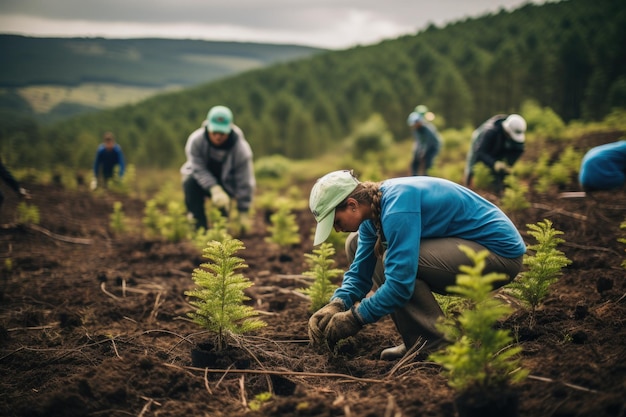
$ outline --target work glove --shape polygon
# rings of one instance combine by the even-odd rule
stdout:
[[[345,339],[356,334],[362,327],[363,323],[356,312],[354,305],[350,310],[338,313],[332,316],[324,331],[324,335],[331,350],[333,350],[335,346],[340,340]]]
[[[228,195],[220,185],[215,185],[210,188],[212,203],[218,208],[223,209],[227,209],[230,203],[230,199]]]
[[[327,325],[333,316],[345,310],[344,302],[338,298],[336,298],[328,304],[320,309],[310,317],[308,327],[309,338],[312,344],[321,345],[324,340],[324,331]]]
[[[97,189],[98,185],[97,178],[96,180],[95,178],[91,180],[90,185],[90,189],[93,191]]]
[[[505,162],[501,161],[496,161],[494,164],[494,170],[497,172],[510,173],[511,171],[511,169]]]
[[[22,187],[20,187],[18,191],[20,198],[29,199],[31,198],[29,191]]]
[[[241,233],[243,234],[247,234],[252,228],[252,221],[249,215],[249,213],[245,212],[240,212],[239,217],[239,221],[241,229]]]

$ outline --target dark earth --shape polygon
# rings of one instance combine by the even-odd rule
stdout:
[[[241,239],[246,248],[238,254],[249,266],[240,271],[255,284],[246,291],[267,327],[246,336],[234,349],[247,360],[225,358],[209,369],[192,365],[191,350],[211,337],[185,316],[192,308],[183,292],[194,287],[191,272],[206,260],[191,243],[171,243],[149,236],[140,229],[145,202],[124,196],[90,193],[86,187],[71,191],[58,186],[24,182],[41,214],[40,228],[16,225],[13,219],[18,200],[3,184],[6,197],[0,224],[0,308],[0,416],[319,416],[442,417],[455,415],[454,395],[436,363],[417,360],[379,361],[380,351],[401,342],[389,317],[364,328],[340,355],[334,356],[310,348],[307,338],[309,300],[296,290],[307,285],[301,274],[308,269],[303,255],[312,251],[313,216],[306,210],[296,212],[303,243],[279,250],[266,242],[267,222],[258,212],[253,232]],[[526,417],[626,417],[626,269],[620,265],[626,258],[626,245],[617,239],[626,235],[620,225],[626,218],[626,191],[602,192],[583,198],[558,198],[561,192],[580,191],[573,177],[571,185],[548,193],[527,195],[533,207],[510,215],[529,245],[535,243],[526,225],[549,219],[565,241],[559,247],[571,261],[537,312],[537,325],[530,332],[528,312],[519,308],[501,323],[523,346],[522,366],[530,371],[530,377],[514,388],[519,394],[519,415]],[[117,235],[108,227],[113,201],[122,201],[126,217],[135,225],[137,233]],[[582,136],[575,144],[581,150],[619,139],[620,132]],[[345,254],[338,252],[334,258],[338,268],[347,269]],[[270,399],[262,403],[255,396],[271,391]],[[311,184],[302,184],[306,196]]]

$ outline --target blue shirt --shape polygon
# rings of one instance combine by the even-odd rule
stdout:
[[[358,312],[366,323],[374,322],[405,304],[411,297],[418,272],[418,261],[421,239],[457,237],[481,244],[494,253],[507,258],[516,258],[526,253],[526,246],[519,232],[511,221],[498,207],[467,188],[445,179],[421,176],[392,179],[382,182],[381,219],[387,247],[384,263],[385,283],[370,297],[364,298],[372,286],[372,276],[377,260],[374,251],[377,236],[373,221],[365,220],[359,227],[358,248],[350,268],[344,275],[342,286],[332,295],[342,299],[348,308],[361,299]]]
[[[119,165],[119,178],[123,177],[125,170],[125,162],[122,150],[119,144],[115,144],[111,150],[109,151],[104,144],[100,144],[97,149],[93,169],[95,177],[98,178],[101,169],[104,178],[107,179],[112,178],[115,165]]]
[[[586,153],[582,160],[579,176],[579,182],[585,189],[594,190],[607,190],[623,186],[626,180],[626,140],[621,140],[616,142],[598,146],[591,149]]]

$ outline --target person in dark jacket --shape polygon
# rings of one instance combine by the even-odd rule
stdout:
[[[492,117],[479,126],[472,134],[470,150],[467,157],[465,172],[465,185],[472,188],[473,168],[480,161],[490,169],[495,180],[494,187],[496,192],[500,193],[504,187],[504,179],[511,171],[513,166],[524,152],[525,133],[527,125],[525,119],[517,114],[505,115],[499,114]]]
[[[233,114],[229,108],[219,105],[211,108],[204,123],[188,137],[185,148],[187,160],[181,168],[186,208],[196,221],[196,229],[202,228],[209,229],[205,209],[205,197],[210,197],[213,204],[221,211],[224,216],[228,216],[231,199],[236,200],[240,224],[244,233],[252,227],[249,213],[256,185],[253,166],[253,153],[241,129],[233,123]]]
[[[603,190],[619,189],[623,187],[626,182],[626,140],[619,141],[598,146],[591,148],[583,157],[579,174],[579,182],[583,189],[588,192]]]
[[[2,161],[0,156],[0,178],[21,198],[30,198],[29,192],[24,188],[20,186],[20,184],[11,173],[5,166]],[[4,201],[4,195],[0,189],[0,209]]]
[[[118,177],[122,178],[125,172],[125,162],[123,153],[120,145],[116,143],[114,135],[110,132],[106,132],[103,136],[103,142],[98,146],[94,162],[93,169],[94,177],[91,183],[91,189],[93,190],[97,188],[99,183],[98,182],[101,173],[103,186],[106,188],[108,183],[114,177],[114,169],[116,165],[119,166]]]

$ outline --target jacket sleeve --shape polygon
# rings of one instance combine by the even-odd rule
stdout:
[[[124,156],[121,148],[119,145],[115,147],[118,155],[119,169],[119,175],[120,179],[124,175],[126,166]]]
[[[204,190],[209,191],[210,188],[218,183],[217,179],[210,173],[207,167],[208,165],[208,144],[205,143],[204,134],[204,127],[193,132],[188,139],[185,148],[185,153],[187,158],[187,162],[184,167],[185,173],[194,177],[198,183]]]
[[[235,188],[234,192],[237,203],[237,207],[240,212],[248,212],[251,206],[256,184],[253,162],[253,154],[250,145],[245,139],[243,133],[240,133],[237,152],[234,156],[234,167]]]
[[[336,290],[331,298],[340,298],[347,309],[353,306],[355,302],[360,301],[364,298],[373,286],[373,281],[372,276],[376,267],[377,259],[374,251],[374,247],[377,240],[376,232],[370,221],[366,221],[361,224],[358,235],[358,243],[355,257],[348,270],[344,275],[341,286]],[[370,319],[368,323],[374,321]]]
[[[96,155],[94,159],[93,169],[94,177],[97,178],[99,173],[101,162],[101,158],[102,146],[99,146],[96,152]]]
[[[483,131],[481,135],[483,137],[478,137],[478,142],[475,154],[476,161],[482,162],[490,168],[493,169],[496,160],[491,154],[496,144],[498,134],[496,130],[492,128],[490,128]]]
[[[16,193],[19,193],[20,186],[19,183],[8,170],[4,165],[0,159],[0,178],[2,178],[7,185],[11,187]]]

